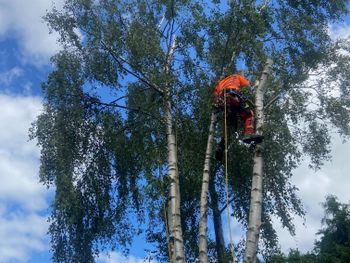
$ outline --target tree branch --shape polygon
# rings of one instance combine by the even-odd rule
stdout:
[[[89,99],[91,104],[95,104],[102,105],[106,107],[114,107],[124,109],[130,111],[135,111],[140,113],[158,120],[158,121],[163,122],[163,120],[162,120],[148,112],[142,110],[140,107],[136,108],[129,107],[118,104],[115,102],[122,98],[123,97],[121,97],[113,101],[108,103],[100,101],[99,99],[89,96],[91,95],[86,94],[86,95]],[[125,97],[127,96],[122,96]]]
[[[273,98],[266,104],[265,109],[268,109],[281,95],[281,93],[278,94]]]
[[[228,203],[230,205],[234,200],[234,198],[231,198],[228,202],[227,204],[226,204],[219,210],[220,214],[224,212],[226,210]]]
[[[145,78],[136,73],[131,70],[127,69],[123,64],[124,63],[128,65],[132,68],[132,67],[128,61],[120,56],[116,55],[114,51],[110,48],[101,40],[101,43],[104,48],[112,57],[124,70],[142,82],[152,88],[158,92],[162,95],[164,94],[163,90],[160,89],[156,84],[152,83]],[[144,75],[142,72],[140,73],[143,75]]]

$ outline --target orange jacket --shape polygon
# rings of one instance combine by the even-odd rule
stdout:
[[[215,87],[214,91],[215,95],[219,96],[221,92],[226,89],[232,89],[241,90],[239,89],[243,86],[248,86],[250,85],[249,81],[242,76],[238,74],[233,74],[220,81],[218,85]]]

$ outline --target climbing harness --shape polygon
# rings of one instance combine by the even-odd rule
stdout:
[[[229,100],[229,104],[234,105],[234,107],[238,108],[247,112],[251,109],[254,109],[255,107],[254,103],[249,99],[236,90],[234,89],[225,89],[223,93],[224,93],[224,96],[220,96],[215,97],[214,106],[214,108],[218,109],[219,111],[223,109],[226,104],[227,106],[227,100]],[[227,99],[225,100],[224,97]]]
[[[247,98],[243,95],[236,89],[224,89],[221,95],[216,97],[214,102],[214,106],[218,112],[223,111],[225,112],[225,118],[227,118],[227,115],[231,115],[235,113],[237,118],[241,117],[244,118],[242,114],[244,114],[245,118],[254,118],[253,110],[255,106],[252,101]],[[262,143],[263,139],[263,135],[248,133],[247,136],[245,132],[243,138],[237,138],[246,144],[250,145],[254,145]],[[222,141],[222,146],[221,144],[218,151],[217,149],[216,158],[217,160],[221,160],[223,157],[224,145],[224,141]],[[254,126],[253,120],[250,119],[252,127]],[[245,130],[247,124],[244,122]],[[253,117],[246,116],[248,115],[253,116]],[[243,121],[246,122],[246,120]]]

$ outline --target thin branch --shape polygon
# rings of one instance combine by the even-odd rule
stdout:
[[[227,204],[226,204],[219,210],[220,214],[224,212],[226,209],[228,204],[229,206],[234,200],[234,198],[231,198],[228,202]]]
[[[305,86],[303,86],[291,87],[285,90],[283,90],[280,92],[275,96],[268,102],[267,102],[265,107],[263,108],[267,109],[281,96],[290,92],[294,90],[299,90],[306,89],[313,90],[317,95],[322,96],[321,92],[316,88],[320,86],[316,84],[315,85]]]
[[[165,30],[166,31],[169,24],[169,20],[168,19],[162,31],[159,31],[160,35],[165,38],[167,38],[165,34]]]
[[[174,34],[178,32],[178,31],[186,21],[187,20],[183,19],[182,20],[178,22],[178,24],[174,30]]]
[[[137,71],[142,75],[138,77],[140,77],[147,81],[152,85],[150,86],[149,84],[149,86],[154,89],[158,89],[160,90],[156,90],[161,93],[163,92],[156,84],[152,83],[151,82],[147,80],[146,74],[144,74],[141,70],[137,69]],[[120,56],[117,57],[123,62],[128,65],[132,68],[133,68],[133,67],[130,62],[129,62],[124,58]]]
[[[271,41],[280,40],[285,40],[285,39],[284,37],[276,36],[270,36],[270,37],[263,39],[259,42],[264,43]]]
[[[107,107],[112,107],[124,109],[130,111],[135,111],[140,113],[158,120],[158,121],[163,122],[163,120],[162,120],[148,112],[142,110],[140,107],[136,108],[129,107],[118,104],[113,101],[108,103],[100,101],[99,99],[91,97],[90,95],[86,94],[86,96],[90,99],[90,103],[92,104],[96,104],[101,105]]]
[[[283,94],[281,93],[278,94],[272,99],[268,102],[264,108],[267,109],[277,100],[278,100],[278,98]]]
[[[127,69],[123,64],[124,63],[130,66],[131,67],[130,63],[123,58],[115,54],[115,52],[111,49],[102,41],[101,42],[101,43],[104,48],[112,57],[124,70],[142,82],[152,88],[158,92],[162,95],[164,93],[157,85],[150,82],[145,78],[136,73],[131,70]]]
[[[164,13],[161,20],[158,25],[157,28],[160,29],[163,22],[165,18],[165,13]]]

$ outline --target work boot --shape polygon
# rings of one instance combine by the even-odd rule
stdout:
[[[251,144],[257,144],[262,143],[264,137],[262,135],[254,134],[247,134],[246,136],[245,134],[242,140],[244,143]]]

